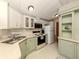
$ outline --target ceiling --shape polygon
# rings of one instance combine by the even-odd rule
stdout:
[[[50,19],[54,16],[55,16],[56,13],[57,15],[59,7],[61,7],[61,6],[66,4],[74,0],[5,0],[9,2],[11,6],[15,8],[22,13],[28,15],[37,17],[45,19]],[[28,7],[29,5],[33,5],[34,7],[34,11],[28,11]]]

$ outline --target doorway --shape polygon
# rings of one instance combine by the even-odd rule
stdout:
[[[57,42],[58,44],[58,40],[59,32],[59,18],[56,18],[54,21],[54,42]]]
[[[56,22],[56,42],[58,42],[59,30],[59,22]]]

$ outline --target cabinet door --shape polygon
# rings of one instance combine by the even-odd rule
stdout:
[[[16,24],[17,18],[15,10],[11,7],[9,5],[9,28],[16,28]]]
[[[24,21],[24,27],[27,28],[34,28],[34,18],[29,16],[25,16]]]
[[[21,21],[22,23],[22,17],[24,17],[20,14],[22,13],[20,13],[13,8],[9,6],[9,28],[21,28],[22,26]]]
[[[69,59],[75,59],[75,43],[63,40],[59,40],[59,51],[61,55],[63,55]]]
[[[7,29],[8,27],[8,3],[1,1],[0,2],[0,29]]]
[[[34,28],[34,18],[30,18],[30,27],[33,28]]]
[[[35,50],[36,48],[37,43],[36,38],[30,38],[32,39],[28,39],[27,42],[28,54]]]
[[[17,13],[17,17],[16,24],[16,28],[22,28],[23,21],[22,23],[23,20],[22,19],[23,16],[18,12]]]
[[[31,46],[30,44],[29,48],[30,46],[30,51],[31,51],[35,50],[37,45],[36,38],[32,38],[30,41]]]
[[[24,26],[26,28],[30,27],[29,26],[29,17],[25,17]]]
[[[26,47],[26,41],[24,41],[20,43],[20,47],[21,53],[21,59],[25,59],[26,55],[26,50],[27,52]]]
[[[79,37],[79,10],[78,10],[74,12],[74,16],[73,23],[73,28],[74,34],[73,34],[75,39],[77,39],[78,41]],[[75,20],[74,21],[74,19],[75,19]]]
[[[79,44],[77,44],[77,59],[79,59]]]

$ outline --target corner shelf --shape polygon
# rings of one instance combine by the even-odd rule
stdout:
[[[62,31],[62,37],[68,38],[72,38],[72,13],[64,15],[62,15],[61,25],[62,27],[61,33]]]

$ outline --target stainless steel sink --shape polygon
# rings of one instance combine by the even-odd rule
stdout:
[[[25,36],[18,36],[18,37],[10,39],[10,40],[3,41],[2,43],[13,44],[19,41],[20,40],[24,39],[25,38],[27,37]]]

